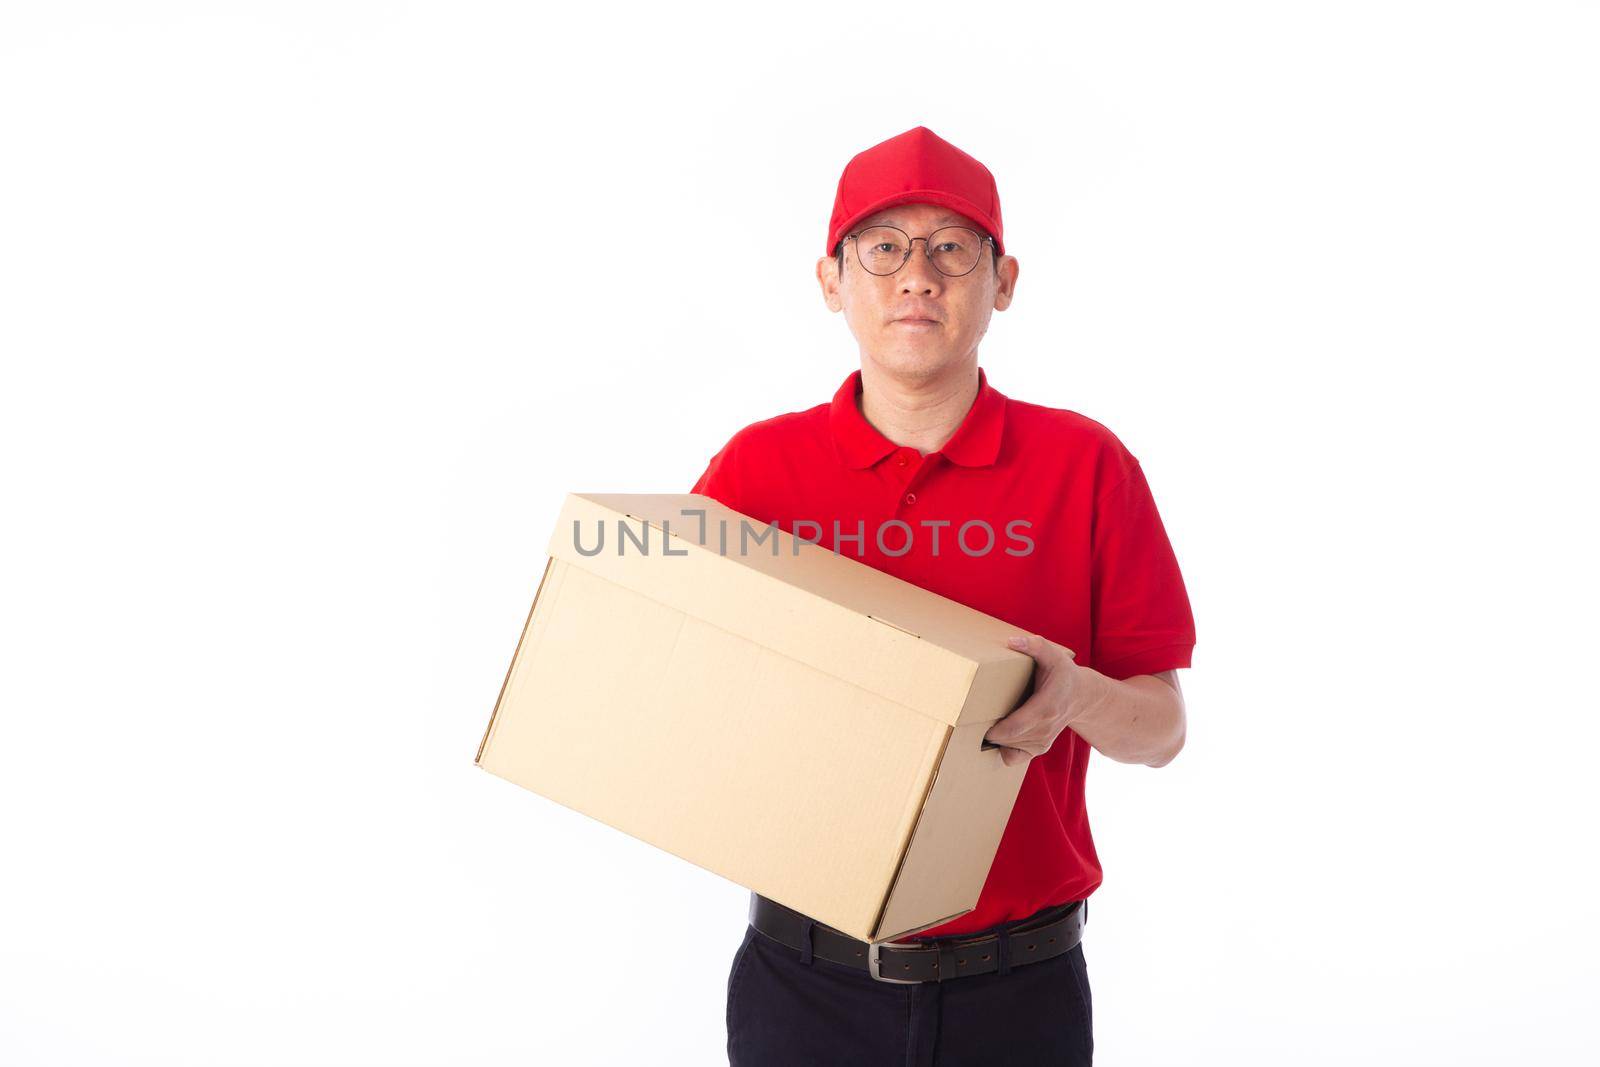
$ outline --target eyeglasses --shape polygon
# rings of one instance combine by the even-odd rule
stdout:
[[[941,228],[925,238],[913,238],[900,229],[890,226],[874,226],[844,237],[845,241],[854,241],[858,260],[863,268],[874,275],[884,276],[896,273],[910,258],[915,240],[924,240],[926,254],[936,269],[945,276],[958,277],[971,273],[981,257],[984,242],[994,243],[993,238],[963,226],[952,226]]]

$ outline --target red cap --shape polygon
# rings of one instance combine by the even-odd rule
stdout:
[[[916,202],[933,203],[955,210],[977,222],[994,240],[996,256],[1004,253],[1000,203],[994,177],[983,164],[921,125],[856,154],[846,166],[839,180],[825,253],[832,256],[835,246],[855,223],[876,212],[894,205]]]

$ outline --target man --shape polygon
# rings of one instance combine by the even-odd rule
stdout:
[[[1013,301],[1020,264],[1005,251],[998,192],[987,167],[921,126],[857,154],[841,175],[818,279],[826,305],[843,314],[859,348],[860,362],[830,402],[755,423],[733,435],[692,489],[794,534],[797,519],[819,543],[1018,626],[1012,646],[1037,661],[1031,695],[986,733],[1004,762],[1031,761],[975,911],[876,949],[753,893],[749,925],[727,979],[728,1054],[732,1065],[1089,1064],[1093,1052],[1091,996],[1081,941],[1089,896],[1102,880],[1085,810],[1084,785],[1090,747],[1117,761],[1164,767],[1184,746],[1185,710],[1175,671],[1190,665],[1195,630],[1182,577],[1139,462],[1106,427],[1075,412],[1012,400],[998,392],[978,365],[978,347],[993,313]]]

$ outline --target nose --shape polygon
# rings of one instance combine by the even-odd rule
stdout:
[[[902,292],[932,295],[940,291],[944,277],[934,266],[928,252],[927,238],[918,237],[911,240],[911,254],[907,261],[899,272],[899,285]],[[917,248],[917,241],[922,242],[922,249]]]

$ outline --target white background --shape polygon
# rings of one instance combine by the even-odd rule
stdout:
[[[921,123],[985,161],[997,176],[1021,283],[980,350],[1002,393],[1081,412],[1110,426],[1143,461],[1183,568],[1198,623],[1185,753],[1159,771],[1095,758],[1088,797],[1105,874],[1087,937],[1100,1065],[1595,1063],[1594,791],[1596,599],[1593,391],[1600,265],[1595,6],[1551,3],[1070,4],[1043,18],[993,5],[635,6],[279,3],[18,5],[0,7],[0,446],[5,514],[0,562],[0,1060],[8,1064],[713,1064],[723,1062],[725,978],[745,922],[747,891],[474,768],[473,758],[543,564],[542,548],[567,490],[684,491],[741,425],[828,400],[858,354],[813,281],[839,171],[852,153]],[[757,243],[744,270],[718,263],[719,234]],[[636,945],[620,964],[613,939],[624,924]]]

